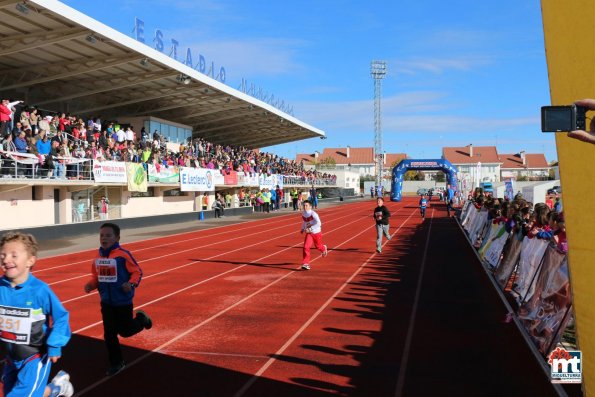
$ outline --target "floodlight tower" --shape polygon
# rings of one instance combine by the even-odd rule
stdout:
[[[382,148],[381,108],[381,82],[386,74],[386,61],[373,60],[371,63],[371,75],[374,80],[374,119],[375,141],[374,151],[375,159],[375,180],[376,186],[382,186],[383,155]]]

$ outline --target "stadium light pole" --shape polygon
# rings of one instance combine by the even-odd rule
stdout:
[[[371,63],[371,75],[374,80],[374,119],[375,141],[374,149],[375,167],[375,182],[377,187],[382,187],[382,182],[383,159],[382,144],[381,111],[381,98],[382,94],[381,89],[381,81],[386,76],[386,61],[373,60]]]

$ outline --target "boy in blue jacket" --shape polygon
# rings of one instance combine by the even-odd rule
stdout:
[[[120,234],[120,227],[113,223],[104,223],[100,228],[100,246],[98,254],[91,267],[92,273],[91,280],[83,287],[86,293],[99,289],[104,330],[104,338],[108,352],[109,364],[106,375],[111,376],[116,374],[125,368],[118,336],[129,337],[152,327],[152,321],[144,311],[138,310],[133,318],[133,302],[134,292],[140,283],[142,276],[142,271],[131,253],[119,246]]]
[[[61,356],[61,350],[70,339],[69,314],[47,284],[33,276],[30,272],[36,261],[38,248],[35,238],[31,235],[18,232],[10,232],[3,235],[0,241],[0,264],[4,274],[0,281],[0,338],[6,352],[2,377],[4,396],[24,396],[41,397],[72,396],[73,388],[67,373],[61,370],[48,386],[47,382],[52,363],[56,363]]]

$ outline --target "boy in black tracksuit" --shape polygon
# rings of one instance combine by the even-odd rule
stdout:
[[[390,213],[387,208],[383,205],[384,201],[382,197],[378,197],[376,201],[377,201],[377,206],[374,210],[373,215],[376,222],[376,230],[377,234],[376,247],[377,252],[380,253],[382,249],[382,236],[385,235],[388,241],[392,238],[389,233],[389,221]]]

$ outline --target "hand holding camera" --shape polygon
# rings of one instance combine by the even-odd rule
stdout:
[[[586,112],[590,110],[595,110],[595,99],[584,99],[576,101],[573,105],[567,106],[545,106],[541,108],[542,124],[542,132],[568,132],[567,136],[576,139],[593,144],[595,144],[595,121],[591,118],[588,131],[586,128]]]

